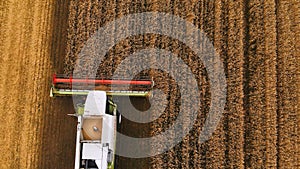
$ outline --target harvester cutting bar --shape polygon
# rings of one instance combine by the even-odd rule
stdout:
[[[52,87],[50,91],[50,95],[51,97],[58,96],[63,96],[80,95],[87,95],[91,90],[75,90],[61,89],[57,89],[53,87]],[[106,91],[106,94],[110,96],[127,96],[144,97],[149,97],[151,94],[151,92],[147,91]]]
[[[87,79],[89,78],[83,79],[78,79],[70,77],[66,78],[59,78],[55,76],[57,75],[53,75],[53,83],[54,85],[58,83],[73,84],[73,83],[90,84],[96,84],[109,85],[114,84],[127,85],[125,84],[132,85],[152,85],[152,81],[148,80],[114,80],[108,79],[110,80],[102,79]]]

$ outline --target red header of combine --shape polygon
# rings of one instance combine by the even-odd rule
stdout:
[[[85,84],[91,84],[108,85],[112,84],[127,85],[125,84],[132,85],[151,85],[154,83],[150,80],[118,80],[112,79],[114,80],[108,79],[95,79],[87,78],[83,79],[79,78],[73,78],[72,76],[65,78],[67,77],[57,77],[57,75],[55,74],[53,74],[53,80],[52,78],[53,84],[54,85],[58,84],[56,83],[72,84],[76,83]]]

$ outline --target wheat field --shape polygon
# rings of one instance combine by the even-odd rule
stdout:
[[[76,120],[66,114],[74,112],[72,98],[49,98],[52,73],[72,74],[80,51],[90,37],[99,29],[115,19],[131,14],[146,12],[162,12],[178,16],[191,23],[206,34],[218,53],[223,64],[227,83],[227,93],[225,109],[217,128],[209,140],[200,145],[198,138],[209,111],[211,97],[209,77],[203,63],[185,43],[164,35],[150,34],[131,36],[116,43],[105,56],[105,61],[99,66],[98,73],[111,77],[122,61],[131,54],[143,49],[160,48],[174,53],[188,65],[197,80],[200,96],[200,103],[197,119],[191,131],[174,147],[162,154],[141,159],[118,157],[116,166],[121,169],[146,168],[287,168],[294,169],[300,167],[300,115],[299,106],[300,72],[299,68],[300,58],[300,2],[296,0],[239,0],[235,1],[225,0],[166,0],[162,1],[152,0],[82,0],[60,1],[49,0],[25,1],[8,0],[0,2],[0,64],[0,105],[1,109],[0,128],[2,135],[0,145],[1,151],[0,168],[6,169],[13,168],[51,168],[68,169],[73,168],[75,145]],[[168,99],[166,108],[156,120],[146,124],[135,123],[123,117],[121,132],[134,137],[150,137],[158,134],[167,129],[176,119],[180,110],[180,92],[174,78],[166,72],[150,69],[146,73],[155,79],[155,88],[164,92]],[[146,99],[134,99],[130,100],[140,109],[146,109],[150,106]],[[167,140],[157,140],[151,143],[153,152],[160,148]],[[187,116],[181,122],[183,127],[188,125],[192,117]],[[120,99],[120,113],[129,111]],[[190,79],[181,78],[188,84]],[[171,63],[164,63],[167,67]],[[153,113],[159,109],[152,109]],[[149,62],[158,62],[154,59]]]

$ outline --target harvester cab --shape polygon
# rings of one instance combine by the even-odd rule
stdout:
[[[98,78],[94,79],[84,78],[86,79],[54,75],[50,92],[50,97],[69,96],[78,96],[82,98],[80,103],[76,103],[76,113],[71,115],[77,117],[76,149],[74,169],[113,169],[116,167],[115,163],[116,133],[121,121],[121,116],[117,108],[117,105],[110,99],[114,96],[148,97],[151,96],[151,91],[154,85],[153,80],[145,79],[135,80],[117,79],[108,79]]]

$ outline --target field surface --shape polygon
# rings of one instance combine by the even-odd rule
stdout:
[[[163,1],[153,0],[93,0],[83,1],[79,0],[63,1],[46,0],[30,1],[9,0],[0,2],[0,107],[1,111],[0,122],[0,131],[3,135],[0,140],[0,169],[25,168],[31,169],[50,168],[69,169],[73,167],[74,159],[76,120],[66,115],[74,112],[72,98],[49,98],[52,73],[72,74],[78,62],[79,54],[89,38],[98,30],[115,19],[132,14],[146,12],[162,12],[178,16],[203,31],[216,50],[224,67],[227,85],[226,105],[221,119],[213,135],[203,143],[199,143],[199,136],[207,118],[211,101],[211,86],[207,70],[203,63],[189,46],[179,40],[163,35],[149,33],[128,37],[116,42],[117,35],[108,40],[116,44],[105,54],[105,61],[97,66],[97,74],[111,77],[124,60],[132,54],[142,50],[154,48],[163,49],[177,55],[190,69],[171,64],[172,59],[161,64],[159,59],[152,57],[146,61],[152,64],[160,64],[178,74],[191,70],[197,82],[200,101],[200,105],[180,107],[183,96],[174,77],[167,72],[157,69],[147,69],[143,73],[153,77],[155,84],[154,88],[162,91],[166,97],[165,110],[155,107],[150,110],[153,115],[162,114],[152,122],[143,124],[122,117],[121,133],[134,137],[151,137],[166,131],[178,118],[180,109],[191,110],[196,106],[198,110],[197,119],[193,127],[180,143],[159,155],[141,159],[118,157],[117,161],[119,169],[182,168],[284,168],[292,169],[300,168],[300,112],[299,108],[300,80],[300,2],[296,0],[239,0],[235,1],[225,0],[167,0]],[[166,141],[181,133],[181,129],[171,133],[169,138],[154,140],[151,144],[150,154],[162,148]],[[131,103],[139,110],[146,111],[150,106],[148,100],[131,98]],[[131,113],[123,98],[118,98],[120,113]],[[190,125],[192,117],[187,115],[180,121],[182,129]],[[174,32],[187,36],[186,25],[181,25]],[[89,59],[81,61],[83,69],[94,66]],[[178,78],[187,86],[193,81],[182,76]],[[125,32],[139,29],[133,26],[130,30],[123,30],[119,27],[113,27],[112,31],[121,30]],[[161,26],[157,29],[162,29],[166,21],[160,20]],[[131,64],[123,70],[133,69]],[[122,145],[122,140],[118,140],[118,145]],[[136,150],[138,155],[139,148],[133,146]],[[214,60],[208,62],[213,64]]]

